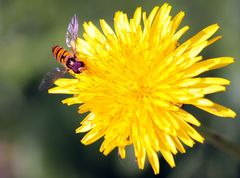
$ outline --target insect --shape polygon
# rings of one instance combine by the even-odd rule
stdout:
[[[56,60],[64,66],[64,68],[55,68],[46,74],[42,80],[39,86],[39,90],[41,91],[50,88],[54,81],[61,77],[63,77],[67,72],[71,71],[76,74],[79,74],[83,72],[85,68],[85,64],[77,58],[76,53],[76,42],[78,35],[78,20],[76,15],[74,15],[71,19],[71,20],[68,26],[66,34],[66,44],[71,50],[69,51],[57,45],[52,47],[52,53]]]

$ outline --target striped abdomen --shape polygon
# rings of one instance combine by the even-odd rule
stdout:
[[[63,64],[64,65],[66,65],[67,59],[71,57],[73,57],[73,55],[63,48],[59,46],[55,46],[53,47],[52,48],[52,52],[57,61]]]

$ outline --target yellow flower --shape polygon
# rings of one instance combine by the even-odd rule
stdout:
[[[81,126],[76,129],[76,133],[88,132],[81,141],[85,146],[92,143],[103,137],[103,141],[100,150],[104,155],[108,155],[113,149],[117,147],[121,158],[125,158],[125,147],[132,144],[139,168],[143,170],[146,157],[147,157],[156,175],[159,173],[159,162],[157,154],[159,151],[172,168],[175,164],[173,156],[178,152],[185,153],[184,144],[192,148],[195,141],[203,143],[204,139],[192,126],[200,126],[200,122],[192,115],[184,110],[181,106],[189,104],[215,115],[222,117],[236,117],[234,111],[211,101],[205,98],[205,95],[226,90],[225,85],[229,85],[230,81],[222,78],[212,77],[196,77],[207,71],[223,67],[235,61],[230,57],[220,57],[204,60],[199,54],[204,48],[218,40],[221,36],[209,39],[220,27],[216,24],[211,25],[202,30],[184,43],[180,43],[179,38],[190,28],[186,26],[177,31],[180,23],[184,16],[184,12],[180,12],[173,18],[169,15],[171,8],[167,3],[159,7],[155,7],[148,16],[141,9],[137,8],[132,19],[128,19],[127,15],[120,11],[116,12],[114,19],[114,31],[104,20],[100,20],[102,32],[91,22],[83,23],[84,31],[83,38],[78,38],[77,43],[78,58],[85,62],[87,70],[80,75],[74,74],[74,79],[65,78],[56,80],[56,87],[49,90],[49,93],[73,94],[73,97],[63,100],[67,105],[80,104],[79,113],[89,112],[86,118],[81,122]]]

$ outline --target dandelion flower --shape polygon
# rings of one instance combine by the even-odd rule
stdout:
[[[170,17],[171,5],[165,4],[160,7],[155,7],[148,16],[141,8],[137,8],[132,18],[128,19],[127,14],[120,11],[116,12],[114,19],[114,31],[104,20],[100,20],[101,31],[91,22],[83,24],[84,32],[83,37],[77,39],[77,56],[85,62],[86,68],[85,72],[80,74],[73,74],[75,78],[60,78],[55,83],[56,87],[50,89],[48,93],[55,93],[72,94],[73,96],[62,101],[68,105],[79,104],[79,113],[89,112],[85,119],[80,123],[80,127],[76,129],[76,133],[88,132],[80,141],[87,146],[103,137],[103,141],[100,150],[104,155],[108,155],[113,149],[117,148],[121,158],[126,158],[125,147],[129,145],[133,145],[138,167],[143,170],[146,157],[147,157],[156,175],[159,173],[159,161],[157,153],[161,154],[171,167],[175,167],[173,155],[179,152],[185,153],[184,145],[192,147],[196,141],[201,143],[205,140],[193,127],[200,126],[200,122],[192,115],[183,109],[182,105],[192,105],[202,110],[221,117],[235,117],[235,112],[204,97],[205,95],[225,90],[230,81],[222,78],[214,77],[196,77],[207,71],[223,67],[234,62],[232,57],[220,57],[204,60],[199,54],[204,48],[218,40],[220,36],[210,38],[220,27],[216,24],[210,25],[183,43],[178,42],[180,38],[190,27],[185,26],[178,30],[179,25],[184,16],[184,12],[180,12],[174,17]]]

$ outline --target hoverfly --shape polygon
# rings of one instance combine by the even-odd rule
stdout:
[[[68,51],[62,47],[61,47],[57,45],[52,47],[52,53],[56,60],[64,66],[63,68],[59,68],[59,67],[53,69],[46,74],[42,80],[39,86],[39,90],[41,91],[50,88],[54,81],[62,77],[66,74],[67,71],[71,71],[76,74],[82,73],[83,72],[85,68],[85,64],[77,58],[76,53],[76,42],[78,35],[78,20],[76,15],[74,15],[71,19],[71,20],[68,26],[66,34],[66,44],[71,50],[72,51]]]

